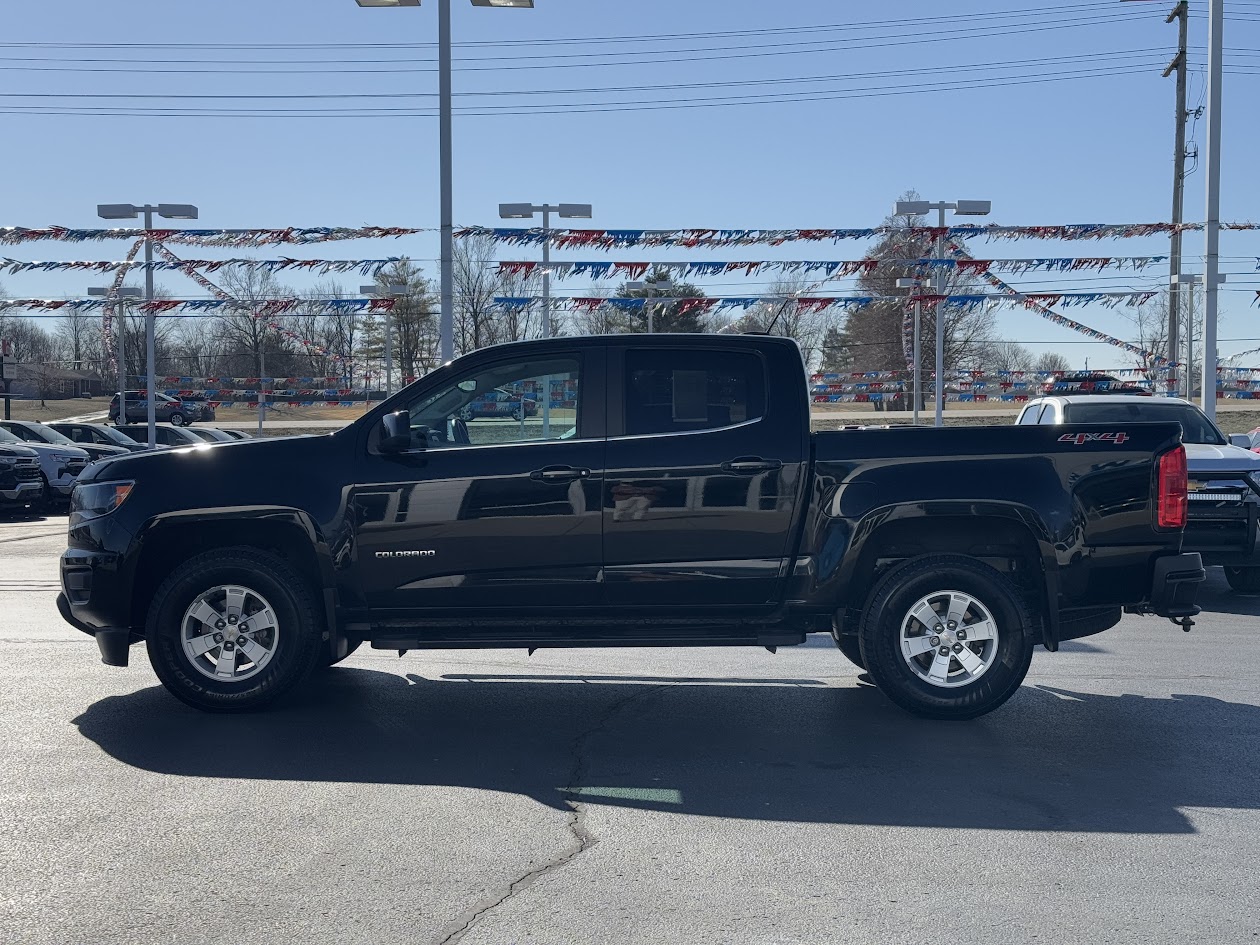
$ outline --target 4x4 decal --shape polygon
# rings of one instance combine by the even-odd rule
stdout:
[[[1115,445],[1122,445],[1130,438],[1129,434],[1122,432],[1114,433],[1107,432],[1103,433],[1068,433],[1059,437],[1059,442],[1071,442],[1078,446],[1094,441],[1111,443]]]

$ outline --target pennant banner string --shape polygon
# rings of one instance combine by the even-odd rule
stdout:
[[[865,274],[887,267],[943,268],[972,273],[987,271],[1022,273],[1033,271],[1099,271],[1106,269],[1141,271],[1153,264],[1166,262],[1167,256],[1136,256],[1132,257],[992,259],[870,259],[835,261],[807,260],[779,261],[697,262],[637,262],[615,261],[552,262],[546,265],[536,261],[500,261],[498,268],[501,274],[529,276],[544,269],[559,280],[581,277],[596,279],[617,278],[640,279],[650,270],[667,270],[683,278],[716,276],[733,274],[748,275],[764,272],[823,274],[827,280]]]
[[[129,228],[100,229],[0,227],[0,244],[16,244],[39,241],[82,242],[148,238],[157,243],[163,243],[212,247],[255,247],[286,244],[303,244],[360,239],[394,238],[437,231],[431,228],[389,227],[351,227],[282,228],[278,229],[161,229],[149,230]]]
[[[1048,239],[1065,240],[1135,238],[1199,230],[1204,224],[1137,223],[1133,224],[1079,224],[1048,226],[969,225],[946,227],[904,227],[785,229],[580,230],[568,229],[469,227],[457,231],[456,237],[480,236],[511,245],[539,245],[549,241],[552,247],[560,249],[594,248],[611,249],[635,246],[652,247],[705,248],[756,245],[780,245],[792,242],[816,242],[869,239],[891,233],[921,238]],[[1227,230],[1260,230],[1260,223],[1221,224]]]
[[[185,260],[178,264],[163,260],[154,261],[151,265],[154,271],[182,271],[187,267],[213,272],[226,267],[240,267],[272,271],[295,270],[306,270],[322,274],[356,272],[372,276],[388,265],[401,261],[401,256],[381,259],[334,260],[322,259],[269,259]],[[15,274],[31,272],[73,271],[108,272],[118,270],[145,270],[149,264],[131,259],[120,261],[26,261],[0,257],[0,272]]]
[[[1037,293],[1022,293],[989,271],[985,270],[975,273],[992,287],[1010,296],[1012,300],[1021,302],[1027,307],[1053,323],[1069,328],[1092,339],[1123,349],[1159,366],[1170,366],[1167,359],[1130,343],[1063,316],[1053,310],[1054,305],[1069,305],[1067,293],[1055,298],[1051,294]],[[962,259],[971,258],[966,249],[957,242],[949,242],[948,249],[957,257]],[[1145,293],[1144,302],[1158,293]],[[1127,304],[1143,304],[1139,302]]]

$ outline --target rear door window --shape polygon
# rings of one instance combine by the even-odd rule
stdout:
[[[717,429],[759,419],[765,415],[766,405],[764,369],[761,359],[753,352],[632,349],[626,352],[624,429],[627,435],[657,434]]]

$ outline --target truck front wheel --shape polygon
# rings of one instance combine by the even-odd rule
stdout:
[[[226,548],[198,555],[176,568],[154,595],[146,625],[146,644],[151,663],[161,682],[176,698],[198,709],[221,712],[248,711],[261,707],[305,680],[321,660],[324,643],[314,596],[307,583],[281,558],[247,548]]]
[[[938,719],[971,719],[996,709],[1015,693],[1029,669],[1035,640],[1034,625],[1017,589],[1004,575],[979,561],[962,556],[934,555],[909,560],[893,568],[877,583],[863,616],[859,634],[862,659],[873,681],[894,702],[915,714]]]

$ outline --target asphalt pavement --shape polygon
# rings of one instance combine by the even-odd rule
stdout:
[[[777,652],[736,649],[449,652],[357,655],[278,708],[248,717],[199,714],[164,694],[139,647],[126,670],[101,666],[93,641],[60,622],[54,603],[64,518],[0,523],[0,943],[166,943],[408,943],[760,943],[1255,942],[1260,935],[1260,768],[1260,597],[1234,595],[1213,571],[1201,621],[1189,635],[1159,619],[1129,617],[1115,630],[1038,655],[1023,690],[998,712],[967,724],[919,721],[891,705],[823,638]]]

